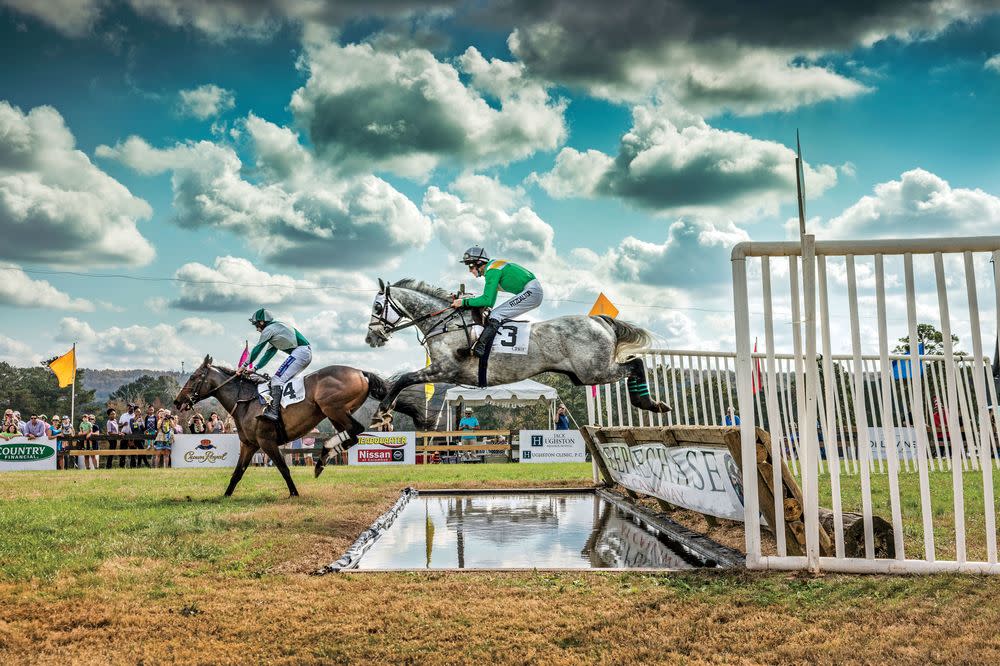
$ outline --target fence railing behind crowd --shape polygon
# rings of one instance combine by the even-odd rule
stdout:
[[[806,234],[800,242],[743,243],[734,248],[732,260],[737,353],[711,355],[724,376],[715,380],[724,392],[718,404],[733,404],[741,419],[742,459],[755,459],[755,426],[760,425],[772,434],[772,457],[781,456],[801,480],[806,536],[805,556],[788,556],[779,542],[774,555],[762,553],[760,511],[755,469],[743,469],[747,562],[750,568],[800,569],[882,573],[948,571],[999,573],[993,476],[1000,463],[997,388],[991,362],[983,348],[983,323],[990,339],[998,332],[993,314],[1000,309],[1000,237],[817,242]],[[712,376],[701,372],[705,354],[674,351],[656,354],[647,361],[663,390],[677,393],[682,422],[720,423],[702,404],[701,395],[712,396]],[[861,505],[865,547],[863,555],[845,555],[843,507]],[[873,544],[874,506],[892,520],[892,558],[876,559]],[[832,513],[832,553],[820,553],[820,497],[833,508],[823,519],[828,530]],[[791,354],[776,352],[775,309],[792,329],[778,329],[781,341],[791,340]],[[950,477],[949,511],[942,512],[942,481]],[[773,280],[788,284],[788,300],[772,291]],[[615,415],[596,395],[594,414]],[[955,351],[952,334],[957,334],[969,353]],[[850,342],[850,354],[833,354],[833,347]],[[758,352],[752,336],[763,332],[764,352]],[[917,325],[919,320],[938,327],[940,336]],[[900,332],[903,355],[891,350]],[[872,474],[886,475],[885,483],[873,483]],[[980,317],[980,302],[986,304],[987,318]],[[988,278],[977,280],[977,266]],[[775,515],[782,514],[775,496]]]

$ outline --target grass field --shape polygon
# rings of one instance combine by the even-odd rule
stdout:
[[[401,487],[505,487],[587,485],[590,465],[450,465],[412,468],[331,468],[317,481],[306,468],[294,470],[303,497],[289,500],[279,475],[272,469],[251,469],[233,499],[220,498],[229,474],[192,469],[0,474],[0,663],[157,663],[167,661],[195,663],[463,663],[713,662],[718,663],[834,662],[961,663],[1000,661],[999,578],[967,576],[893,577],[723,573],[645,574],[623,573],[364,573],[315,577],[306,574],[337,557],[373,519],[395,500]],[[906,543],[921,543],[907,522]]]

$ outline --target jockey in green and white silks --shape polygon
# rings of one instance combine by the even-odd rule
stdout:
[[[250,321],[260,333],[260,339],[251,352],[247,362],[249,366],[263,353],[256,367],[257,371],[264,367],[279,350],[289,354],[271,378],[271,399],[265,411],[259,417],[277,422],[279,415],[279,409],[283,386],[308,366],[313,358],[309,342],[297,329],[274,319],[268,310],[261,308],[254,313]]]
[[[540,283],[532,272],[514,263],[503,260],[490,260],[486,252],[481,247],[473,246],[465,252],[462,261],[476,277],[485,277],[484,291],[479,297],[456,299],[452,302],[452,307],[493,307],[497,300],[498,290],[515,295],[493,308],[485,327],[473,349],[473,353],[480,358],[486,354],[501,324],[538,307],[543,300],[543,291]]]

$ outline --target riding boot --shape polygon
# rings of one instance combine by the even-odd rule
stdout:
[[[257,417],[260,419],[265,419],[276,423],[279,419],[280,400],[269,394],[269,401],[264,411]]]
[[[478,357],[483,357],[491,346],[501,324],[497,319],[489,319],[486,324],[473,349],[473,354]]]

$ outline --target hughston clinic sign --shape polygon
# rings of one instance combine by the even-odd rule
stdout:
[[[393,465],[416,464],[416,432],[380,432],[378,433],[364,433],[358,436],[358,444],[348,449],[348,465]]]
[[[0,471],[43,470],[56,470],[56,443],[54,439],[43,438],[29,439],[22,436],[8,438],[0,438]]]
[[[235,468],[239,459],[240,447],[239,435],[234,434],[177,434],[174,439],[170,454],[172,468]]]
[[[632,446],[621,443],[609,442],[597,444],[598,450],[615,482],[639,493],[653,496],[675,505],[713,516],[742,522],[744,517],[742,476],[740,469],[727,449],[704,446],[668,447],[656,442]]]
[[[581,462],[586,462],[586,446],[581,433],[577,430],[522,430],[519,434],[519,460],[523,463]]]

